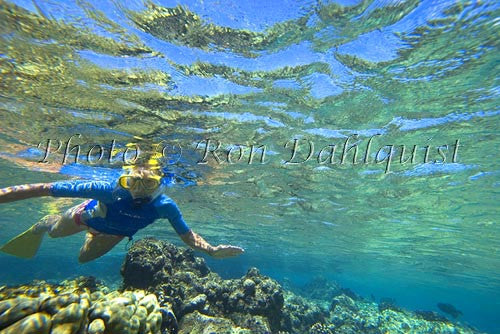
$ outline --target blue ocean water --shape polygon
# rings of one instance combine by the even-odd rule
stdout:
[[[1,1],[0,6],[0,187],[80,177],[106,179],[121,171],[121,161],[134,155],[133,149],[126,153],[127,144],[134,143],[144,154],[160,148],[166,166],[175,176],[167,194],[177,202],[190,226],[213,244],[237,244],[247,251],[241,257],[222,260],[206,259],[210,267],[224,277],[240,277],[252,266],[292,288],[301,287],[319,276],[338,283],[369,299],[394,298],[402,308],[439,311],[436,303],[450,303],[463,312],[461,320],[489,333],[500,332],[497,319],[500,309],[499,147],[499,6],[496,1],[261,1],[257,2],[229,1]],[[113,286],[120,286],[119,270],[127,248],[125,240],[100,259],[82,265],[76,260],[84,235],[77,235],[61,239],[46,238],[34,260],[22,260],[0,253],[0,284],[24,283],[34,279],[56,281],[80,275],[93,275]],[[27,229],[42,216],[69,208],[79,200],[40,198],[0,205],[0,243]],[[152,236],[183,245],[165,220],[140,231],[134,239]]]

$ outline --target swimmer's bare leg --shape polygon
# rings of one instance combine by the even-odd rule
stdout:
[[[79,260],[80,263],[83,263],[91,261],[105,254],[109,251],[118,243],[124,238],[123,236],[113,235],[100,233],[98,234],[94,234],[87,232],[85,241],[80,251]]]
[[[78,205],[69,209],[62,215],[48,215],[44,217],[37,223],[32,227],[34,233],[38,234],[48,232],[49,236],[53,238],[63,237],[68,236],[85,230],[88,228],[84,225],[80,225],[76,224],[74,217],[81,205]]]

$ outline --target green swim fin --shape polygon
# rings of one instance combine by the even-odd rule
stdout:
[[[31,228],[20,234],[9,241],[4,245],[0,247],[0,251],[19,257],[24,258],[30,258],[34,257],[38,250],[40,246],[42,240],[45,233],[34,233],[33,230],[34,225]]]

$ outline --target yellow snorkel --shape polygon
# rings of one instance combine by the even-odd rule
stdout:
[[[145,159],[135,160],[133,164],[126,164],[122,166],[124,173],[118,178],[118,185],[122,188],[128,190],[132,196],[135,204],[139,205],[150,200],[156,196],[159,191],[163,175],[160,164],[161,154],[157,153],[152,153]],[[138,146],[134,143],[128,143],[127,147]]]

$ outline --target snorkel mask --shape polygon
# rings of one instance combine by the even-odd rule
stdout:
[[[157,175],[150,175],[146,176],[140,175],[129,174],[120,176],[119,181],[119,185],[123,188],[128,190],[137,187],[137,183],[140,183],[143,189],[147,191],[151,191],[155,190],[161,183],[161,176]]]
[[[121,168],[125,170],[124,174],[119,177],[118,184],[121,188],[128,190],[131,194],[135,205],[141,205],[150,201],[157,191],[162,183],[163,173],[158,162],[158,157],[153,155],[144,163],[133,165],[125,165]]]

